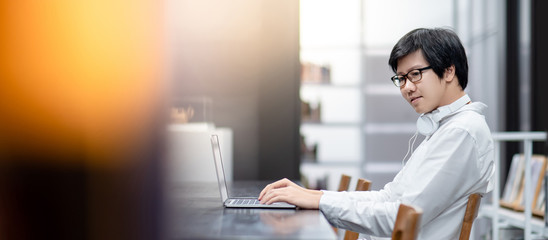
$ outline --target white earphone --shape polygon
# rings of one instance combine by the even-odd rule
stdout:
[[[440,120],[459,109],[464,106],[470,101],[470,97],[466,94],[454,102],[448,105],[440,107],[432,112],[424,114],[424,113],[420,115],[417,121],[417,128],[418,132],[425,136],[429,136],[435,132],[438,129]]]

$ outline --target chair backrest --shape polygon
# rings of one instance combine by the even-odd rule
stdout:
[[[461,229],[459,240],[468,240],[470,235],[473,223],[478,214],[478,212],[481,200],[482,195],[478,193],[475,193],[470,195],[468,201],[465,212]]]
[[[392,235],[392,240],[415,240],[418,234],[419,230],[420,222],[420,218],[422,214],[422,209],[411,205],[404,204],[400,204],[395,223],[394,228]]]
[[[367,180],[368,179],[359,178],[356,187],[355,191],[367,191],[370,189],[371,181]],[[347,230],[346,231],[344,236],[344,240],[354,240],[358,239],[359,235],[359,233]]]
[[[371,181],[363,178],[359,178],[356,187],[355,191],[370,191]]]
[[[343,174],[342,173],[340,182],[339,184],[338,191],[347,191],[349,187],[351,177],[349,175]]]

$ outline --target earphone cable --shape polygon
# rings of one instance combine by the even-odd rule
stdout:
[[[416,140],[418,136],[418,129],[410,139],[409,138],[408,145],[408,149],[406,154],[402,160],[402,168],[405,164],[406,159],[410,152],[412,152],[413,147]],[[413,140],[412,142],[410,141]]]

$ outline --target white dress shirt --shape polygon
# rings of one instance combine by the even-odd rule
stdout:
[[[439,128],[422,142],[413,153],[409,160],[396,176],[393,181],[385,185],[381,191],[353,192],[342,192],[324,191],[320,201],[319,208],[333,226],[367,234],[372,236],[387,237],[391,236],[397,213],[400,203],[410,204],[422,208],[421,225],[417,239],[424,240],[458,239],[468,197],[472,193],[487,193],[493,189],[491,181],[494,174],[494,160],[493,143],[490,131],[482,114],[486,107],[483,103],[475,102],[464,106],[441,120]]]

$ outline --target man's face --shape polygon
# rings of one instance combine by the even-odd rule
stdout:
[[[421,80],[414,82],[407,80],[404,85],[400,87],[401,94],[411,105],[417,113],[427,113],[432,111],[441,106],[442,100],[446,87],[446,83],[440,79],[432,69],[423,70]],[[406,74],[412,70],[418,69],[430,66],[423,56],[422,50],[418,50],[398,60],[397,76]]]

